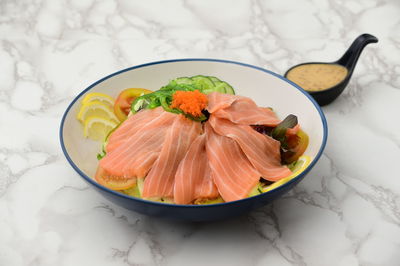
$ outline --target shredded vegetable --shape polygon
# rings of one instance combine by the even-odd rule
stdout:
[[[201,122],[207,119],[205,115],[201,113],[195,112],[196,115],[193,115],[192,109],[184,107],[191,112],[186,112],[177,106],[173,105],[174,94],[179,91],[182,92],[193,92],[198,90],[195,86],[186,84],[170,84],[152,93],[146,94],[139,97],[132,103],[131,108],[132,113],[135,113],[144,108],[151,109],[161,106],[166,111],[178,114],[183,114],[188,118],[192,120]],[[198,95],[194,94],[196,98],[200,99]],[[204,96],[205,100],[206,98],[205,94]],[[178,96],[178,100],[179,98],[182,96]],[[200,103],[204,101],[203,99]],[[197,93],[201,94],[200,92]],[[203,104],[200,105],[203,106]]]

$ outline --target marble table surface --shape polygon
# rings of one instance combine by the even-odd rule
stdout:
[[[47,0],[0,1],[0,266],[34,265],[267,265],[349,265],[400,265],[400,173],[400,2],[379,0],[298,0],[282,1],[278,0],[202,1],[178,0],[165,1]],[[323,157],[305,180],[289,193],[272,204],[242,217],[228,221],[196,224],[164,221],[130,212],[112,204],[88,186],[71,168],[61,152],[58,137],[60,119],[69,102],[84,88],[105,75],[127,67],[151,61],[187,57],[202,57],[234,60],[261,66],[281,74],[293,64],[313,60],[332,61],[338,58],[355,37],[365,32],[376,35],[380,41],[365,48],[348,88],[338,100],[323,109],[329,122],[329,140]]]

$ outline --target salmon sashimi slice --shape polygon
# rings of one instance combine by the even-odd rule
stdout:
[[[100,165],[109,173],[116,176],[122,176],[126,178],[143,177],[149,170],[160,152],[166,133],[176,117],[176,115],[168,112],[163,111],[160,115],[144,125],[133,134],[124,142],[110,152],[108,152],[104,158],[100,160]]]
[[[254,167],[261,175],[265,179],[271,181],[276,181],[288,176],[293,173],[285,166],[281,166],[280,147],[280,142],[268,136],[262,134],[254,130],[251,126],[235,124],[228,120],[217,118],[214,116],[210,116],[209,122],[215,132],[223,136],[228,137],[236,142]]]
[[[106,148],[106,152],[110,152],[114,149],[119,146],[123,143],[131,136],[137,132],[137,131],[142,129],[145,125],[159,116],[163,112],[164,112],[163,108],[159,107],[154,109],[144,109],[133,115],[127,118],[115,131],[110,134]]]
[[[127,161],[125,165],[122,166],[122,174],[125,176],[136,176],[137,178],[141,178],[145,177],[152,166],[158,157],[160,153],[165,137],[168,127],[164,126],[161,127],[149,129],[137,136],[141,141],[137,141],[134,148],[135,154],[132,153],[131,159]]]
[[[211,177],[211,173],[205,148],[206,140],[206,134],[201,134],[193,142],[182,161],[180,163],[175,176],[174,193],[174,200],[176,204],[188,204],[197,199],[209,199],[218,197],[219,193]]]
[[[227,107],[231,106],[233,102],[237,100],[242,98],[242,96],[233,95],[229,94],[224,94],[216,92],[211,92],[213,93],[208,94],[207,99],[208,97],[208,104],[207,108],[208,112],[213,113],[218,110],[227,108]]]
[[[196,187],[195,194],[194,198],[197,200],[198,198],[199,200],[206,199],[214,199],[218,197],[220,195],[216,186],[213,180],[211,169],[209,163],[210,162],[207,162],[205,170],[205,174],[203,179],[201,183]]]
[[[213,113],[213,115],[218,117],[227,119],[237,124],[250,125],[262,125],[274,127],[278,125],[282,121],[277,118],[275,113],[269,108],[258,107],[251,99],[247,98],[236,101],[230,106],[224,109],[220,109]]]
[[[143,196],[144,198],[173,197],[173,193],[175,176],[179,164],[184,157],[191,144],[194,140],[201,132],[201,123],[190,120],[181,115],[173,114],[176,118],[170,126],[166,134],[164,142],[162,146],[160,154],[144,181]]]
[[[271,109],[262,107],[258,107],[254,101],[247,97],[226,94],[222,94],[217,92],[214,92],[208,95],[209,102],[207,110],[214,116],[227,119],[237,124],[252,125],[263,125],[270,126],[274,127],[280,123],[280,121],[275,114]]]
[[[238,200],[248,197],[248,196],[251,191],[258,183],[261,176],[260,174],[253,166],[242,151],[237,143],[230,138],[218,134],[214,131],[209,123],[205,123],[205,129],[207,138],[206,149],[213,180],[216,185],[221,196],[226,202]]]

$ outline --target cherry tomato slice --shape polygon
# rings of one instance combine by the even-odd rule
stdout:
[[[138,88],[130,88],[123,90],[118,96],[115,102],[114,107],[114,112],[117,117],[121,122],[125,120],[130,112],[131,104],[136,98],[142,95],[147,94],[153,92],[151,91],[146,89]]]
[[[288,152],[285,156],[285,162],[290,163],[296,161],[305,151],[308,146],[309,141],[309,137],[308,136],[302,129],[298,130],[297,134],[293,135],[287,136],[287,142],[289,147],[289,151]]]
[[[110,175],[104,169],[99,166],[96,172],[95,176],[95,180],[100,184],[110,189],[115,190],[121,190],[128,189],[136,185],[136,178],[127,179]]]

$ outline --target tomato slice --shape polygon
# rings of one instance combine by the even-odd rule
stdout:
[[[121,122],[125,120],[130,112],[131,104],[136,98],[142,95],[147,94],[152,92],[153,91],[141,88],[130,88],[123,90],[118,96],[115,102],[114,107],[114,112],[117,117]]]
[[[284,155],[284,160],[286,163],[290,163],[296,161],[305,151],[308,146],[309,142],[309,138],[307,134],[302,130],[301,129],[296,133],[298,134],[287,136],[287,141],[289,148],[288,152]]]
[[[108,174],[104,169],[99,166],[96,172],[95,176],[95,180],[100,184],[110,189],[115,190],[121,190],[128,189],[136,185],[136,178],[132,178],[128,179]]]

